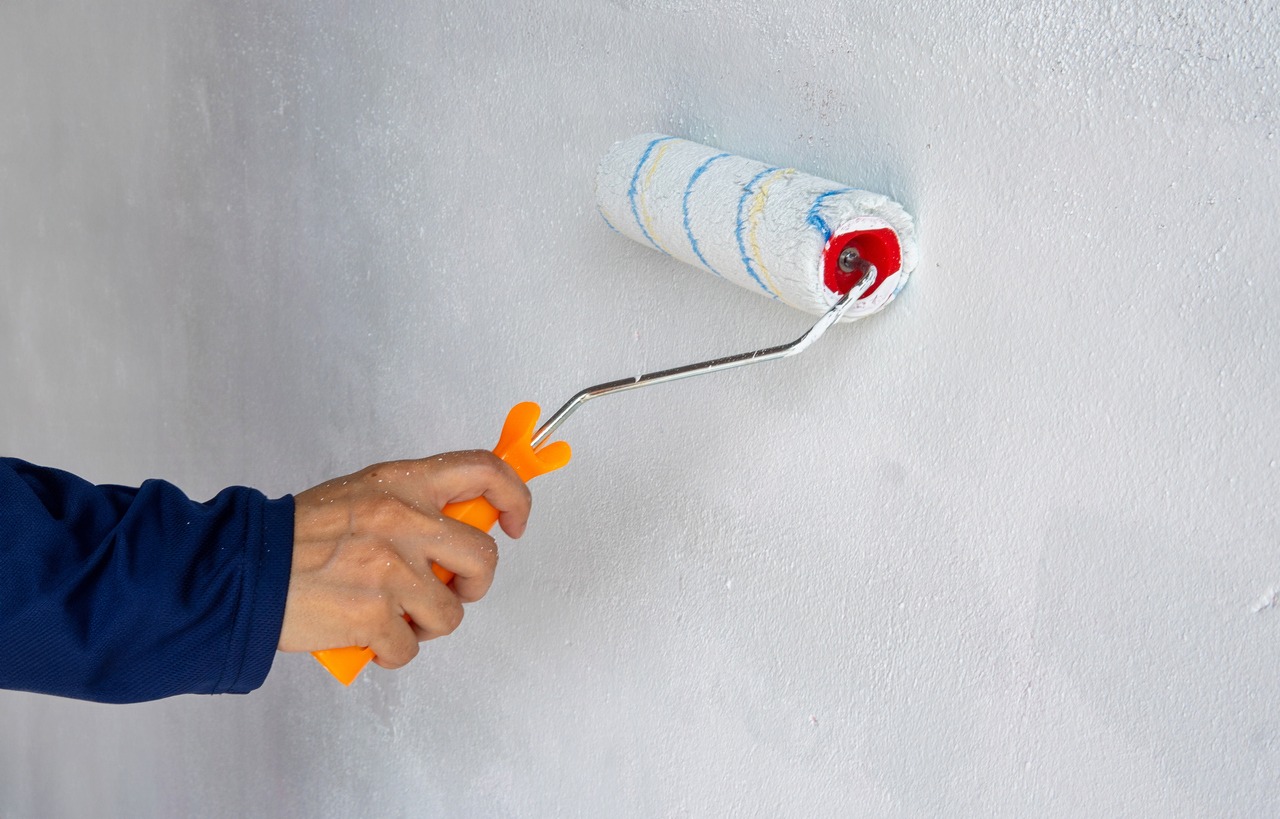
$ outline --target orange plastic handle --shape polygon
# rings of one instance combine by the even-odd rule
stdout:
[[[527,483],[533,478],[560,468],[569,462],[572,452],[566,442],[547,443],[535,451],[531,442],[541,410],[536,403],[522,402],[510,410],[494,453],[513,468],[519,477]],[[350,685],[375,655],[368,647],[346,647],[312,652],[314,657],[336,678],[345,685]],[[499,512],[482,497],[446,505],[441,511],[446,516],[487,532],[498,520]],[[431,568],[440,581],[447,584],[453,580],[454,574],[434,563]]]

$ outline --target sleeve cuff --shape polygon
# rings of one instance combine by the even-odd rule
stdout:
[[[239,669],[222,692],[244,694],[259,688],[264,682],[271,668],[278,647],[291,571],[294,525],[294,500],[291,495],[275,500],[264,500],[259,523],[260,539],[256,544],[257,548],[247,547],[244,558],[243,606],[234,644],[241,647]]]

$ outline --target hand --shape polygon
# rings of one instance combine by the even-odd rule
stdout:
[[[378,464],[348,476],[331,480],[296,496],[292,568],[279,647],[283,651],[306,651],[351,646],[369,646],[376,655],[375,662],[386,668],[401,668],[417,655],[420,642],[453,633],[463,618],[463,603],[481,599],[491,585],[498,560],[497,543],[485,532],[441,515],[444,504],[483,496],[499,511],[501,528],[512,538],[520,538],[526,526],[532,500],[526,486],[509,466],[485,450],[448,453],[427,459]],[[456,575],[449,585],[442,584],[430,569],[433,561]]]

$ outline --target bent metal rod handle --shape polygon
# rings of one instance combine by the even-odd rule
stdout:
[[[508,415],[494,454],[511,466],[524,482],[567,465],[571,456],[570,446],[563,442],[557,442],[534,449],[532,440],[540,412],[539,405],[525,401],[512,408]],[[375,655],[368,647],[353,647],[312,651],[313,656],[336,678],[345,685],[350,685]],[[441,511],[445,516],[488,532],[498,520],[500,514],[484,497],[447,504]],[[432,571],[441,582],[447,584],[453,580],[454,574],[433,562]]]

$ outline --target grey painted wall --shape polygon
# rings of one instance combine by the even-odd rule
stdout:
[[[566,426],[576,462],[537,485],[531,534],[506,550],[497,584],[460,630],[399,674],[375,670],[344,691],[305,656],[280,656],[264,689],[252,695],[111,708],[10,693],[0,697],[0,816],[1272,815],[1280,811],[1280,535],[1280,112],[1280,15],[1273,4],[1151,0],[1133,7],[939,0],[922,4],[654,0],[606,3],[121,3],[7,0],[0,16],[0,451],[118,483],[164,475],[200,497],[241,482],[281,495],[375,460],[490,444],[512,402],[555,404],[586,383],[791,338],[807,319],[610,234],[593,212],[593,166],[615,138],[658,129],[894,195],[920,218],[924,264],[898,302],[788,364],[601,401]]]

